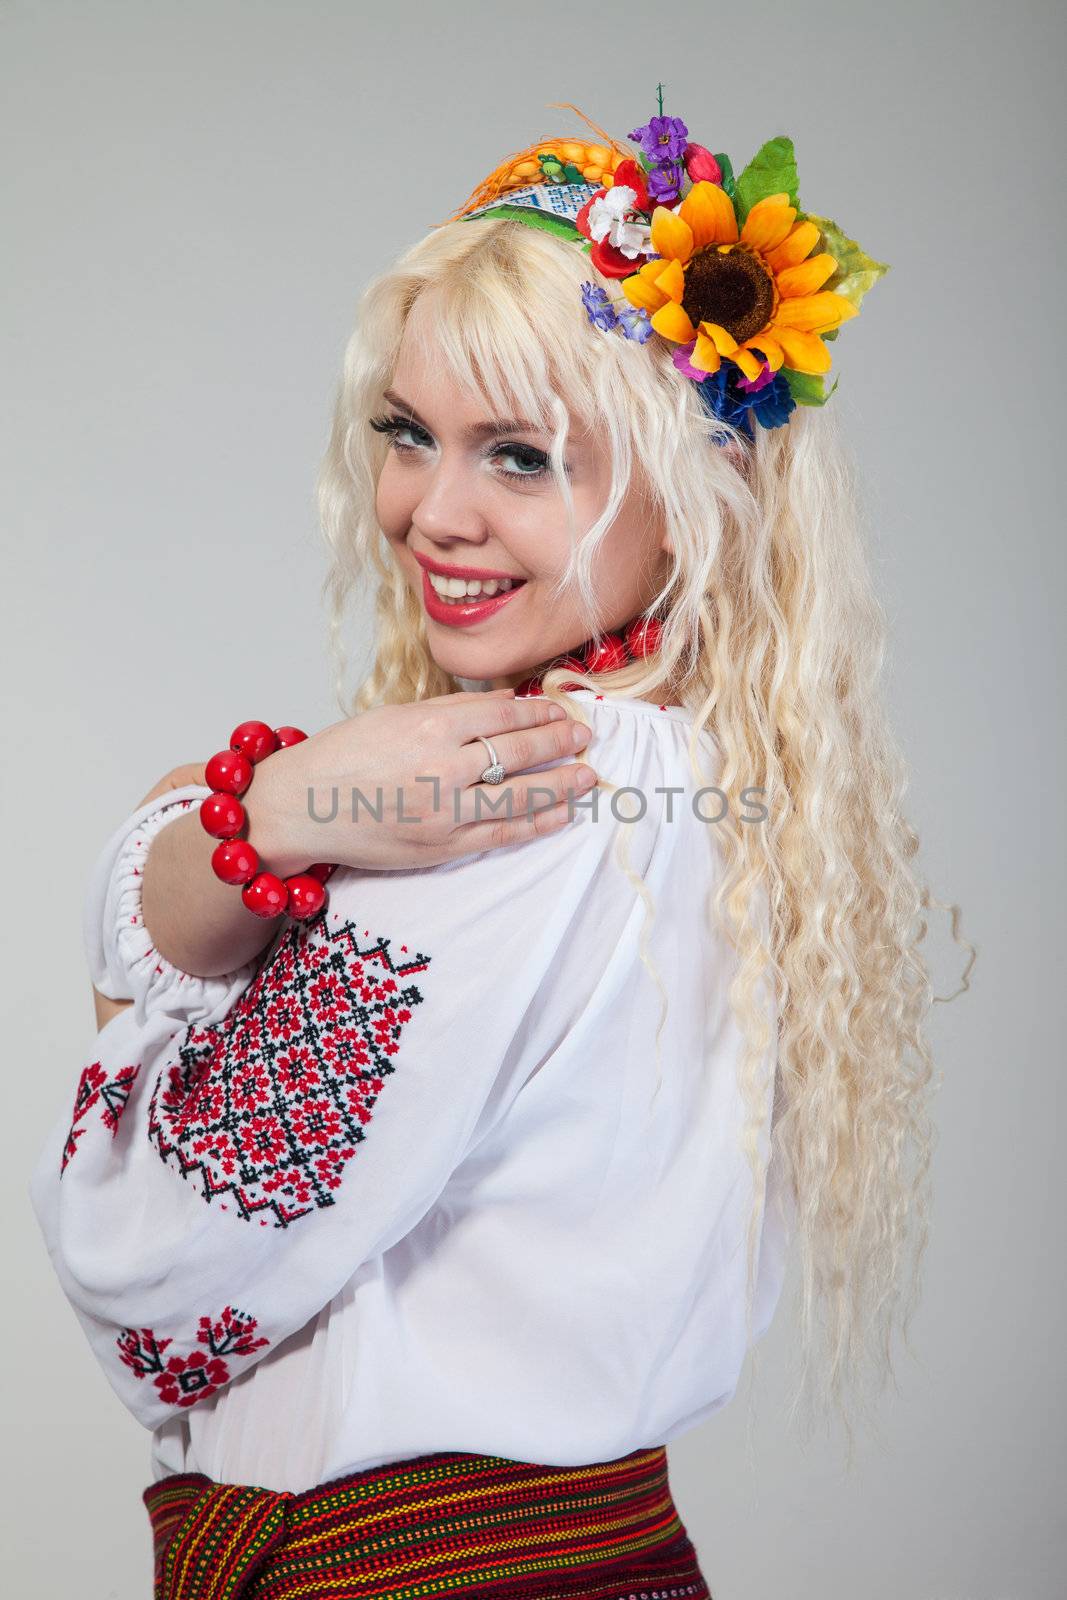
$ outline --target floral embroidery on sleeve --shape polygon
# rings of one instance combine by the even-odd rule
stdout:
[[[334,1205],[344,1170],[364,1139],[385,1080],[397,1070],[402,1033],[424,995],[411,979],[428,968],[430,958],[402,947],[395,958],[388,939],[360,933],[351,921],[330,930],[324,914],[292,928],[223,1022],[187,1028],[176,1062],[155,1082],[148,1113],[148,1133],[163,1161],[196,1184],[204,1200],[235,1208],[239,1217],[282,1228],[319,1208]]]
[[[205,1315],[200,1318],[196,1339],[203,1348],[194,1348],[188,1354],[166,1353],[174,1342],[172,1338],[158,1338],[151,1328],[123,1328],[116,1341],[121,1361],[140,1379],[151,1376],[163,1403],[187,1408],[214,1393],[230,1381],[232,1360],[247,1356],[269,1344],[268,1338],[253,1338],[258,1325],[257,1320],[228,1305],[215,1322]]]
[[[114,1136],[118,1129],[119,1121],[127,1103],[131,1087],[140,1069],[140,1063],[123,1066],[110,1080],[100,1061],[95,1061],[84,1067],[78,1082],[71,1125],[63,1150],[60,1172],[61,1177],[77,1148],[77,1144],[85,1131],[85,1126],[78,1126],[94,1106],[100,1106],[100,1119]]]

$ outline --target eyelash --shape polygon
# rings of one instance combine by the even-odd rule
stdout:
[[[512,480],[535,482],[549,476],[549,461],[547,455],[531,446],[518,444],[500,443],[487,452],[487,458],[493,459],[503,455],[532,458],[537,470],[520,472],[504,471],[504,476]],[[398,453],[418,449],[419,446],[404,443],[397,437],[399,433],[408,432],[429,437],[418,425],[398,417],[382,417],[371,421],[370,426],[376,431],[390,436],[391,447]]]

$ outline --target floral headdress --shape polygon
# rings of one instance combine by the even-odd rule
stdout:
[[[645,344],[653,333],[671,342],[675,366],[698,385],[705,409],[753,438],[751,417],[767,428],[785,424],[797,404],[822,405],[830,397],[823,380],[832,363],[828,347],[845,321],[857,314],[863,295],[889,267],[872,259],[833,221],[800,210],[794,144],[784,135],[769,140],[735,178],[730,158],[690,141],[683,119],[662,115],[662,85],[657,116],[628,134],[637,151],[624,147],[566,102],[603,142],[547,138],[507,158],[446,221],[507,216],[573,240],[603,277],[618,280],[623,297],[613,299],[593,281],[582,285],[584,305],[593,326]]]

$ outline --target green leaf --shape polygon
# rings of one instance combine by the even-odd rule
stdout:
[[[821,406],[830,398],[837,386],[839,379],[835,381],[829,392],[825,392],[824,375],[820,374],[801,373],[784,367],[779,370],[787,381],[791,394],[798,405]]]
[[[839,265],[831,278],[823,285],[823,289],[841,294],[858,308],[865,292],[889,269],[887,264],[876,261],[869,257],[854,240],[848,238],[834,221],[807,213],[804,220],[810,220],[819,228],[822,235],[819,248],[833,255]]]
[[[791,205],[798,206],[798,177],[793,142],[789,137],[778,136],[765,143],[736,180],[736,194],[735,201],[739,223],[743,223],[749,212],[757,202],[771,195],[784,192],[788,194]]]
[[[719,152],[714,154],[722,172],[721,186],[730,199],[734,199],[736,187],[732,166],[730,159],[725,153]]]
[[[473,219],[503,217],[512,218],[573,241],[579,240],[583,237],[572,223],[566,219],[540,209],[505,203],[500,203],[479,212]]]

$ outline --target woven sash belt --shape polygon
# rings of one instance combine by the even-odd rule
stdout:
[[[248,1486],[219,1484],[199,1473],[166,1476],[143,1491],[154,1540],[155,1600],[429,1600],[438,1596],[489,1596],[505,1600],[712,1600],[669,1487],[666,1448],[661,1445],[603,1463],[570,1467],[538,1464],[479,1454],[431,1453],[366,1469],[295,1495]]]

